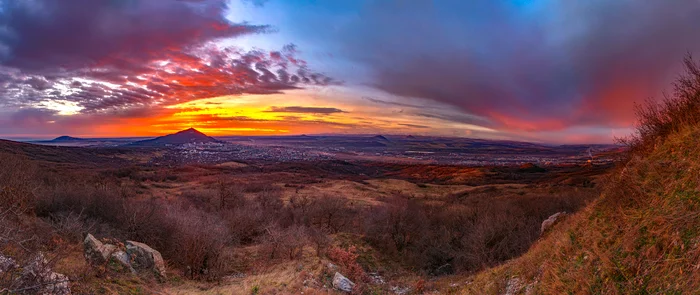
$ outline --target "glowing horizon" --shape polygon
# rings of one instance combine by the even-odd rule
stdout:
[[[47,138],[62,135],[98,137],[158,136],[193,127],[214,135],[357,134],[403,134],[466,137],[557,143],[608,143],[631,132],[634,125],[634,104],[660,97],[678,73],[684,54],[700,52],[700,40],[688,38],[700,24],[695,14],[700,8],[690,2],[654,3],[591,1],[584,3],[565,3],[550,0],[520,1],[420,2],[403,4],[363,1],[298,2],[294,0],[247,1],[231,0],[200,0],[196,1],[138,0],[61,1],[0,1],[0,20],[5,28],[0,34],[0,138],[36,137]]]

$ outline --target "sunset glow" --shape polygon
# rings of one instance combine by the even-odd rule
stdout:
[[[634,122],[633,104],[659,97],[678,72],[682,55],[699,50],[700,41],[688,37],[699,24],[686,0],[670,4],[625,2],[614,5],[602,0],[575,4],[544,0],[533,1],[419,2],[405,5],[359,1],[326,1],[303,4],[282,0],[260,1],[215,0],[193,1],[67,1],[60,3],[42,1],[2,1],[3,30],[0,34],[0,106],[0,138],[47,138],[66,134],[90,137],[163,135],[192,126],[213,135],[277,135],[333,133],[430,135],[554,142],[586,142],[607,143],[630,132]]]

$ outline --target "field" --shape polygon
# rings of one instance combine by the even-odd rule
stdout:
[[[425,291],[441,292],[440,278],[474,273],[521,255],[540,237],[540,223],[556,212],[575,212],[598,195],[601,179],[613,165],[609,160],[591,162],[582,157],[578,163],[518,164],[468,165],[398,161],[394,157],[367,159],[340,157],[325,159],[275,161],[253,157],[231,159],[217,156],[220,160],[167,161],[169,155],[183,152],[182,147],[79,147],[49,146],[3,141],[0,145],[3,160],[14,173],[3,174],[3,187],[30,188],[23,223],[30,221],[25,233],[34,237],[28,245],[4,244],[7,253],[22,253],[21,248],[37,249],[56,257],[54,271],[69,274],[73,293],[250,294],[333,293],[331,278],[337,270],[356,283],[355,293],[419,294]],[[123,241],[134,240],[144,242],[161,252],[167,264],[167,281],[148,275],[135,275],[88,265],[82,256],[82,239],[89,233],[103,239]],[[29,182],[16,181],[23,175],[29,175]],[[195,145],[188,150],[203,151]]]

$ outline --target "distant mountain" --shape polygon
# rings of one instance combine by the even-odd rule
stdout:
[[[72,142],[85,141],[88,139],[79,138],[68,136],[61,136],[49,141],[46,142],[54,142],[58,143],[65,142]]]
[[[220,142],[213,138],[208,136],[201,132],[193,128],[189,128],[189,129],[177,132],[177,133],[167,135],[148,140],[139,141],[129,144],[129,146],[135,146],[152,147],[172,145],[180,145],[188,143],[205,143]]]
[[[415,139],[416,137],[412,135],[408,135],[407,137],[406,135],[406,139]]]
[[[388,141],[390,140],[382,135],[377,135],[372,138],[382,141]]]

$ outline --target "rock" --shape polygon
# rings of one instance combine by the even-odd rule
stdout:
[[[49,266],[49,264],[42,253],[40,253],[23,268],[21,276],[19,280],[23,286],[30,288],[36,286],[36,289],[32,289],[32,293],[46,295],[71,295],[69,280],[65,275],[59,273],[53,272]]]
[[[15,260],[2,254],[0,254],[0,277],[4,273],[12,270],[19,267],[19,266],[15,261]]]
[[[116,246],[109,244],[104,244],[98,240],[89,233],[84,240],[84,255],[86,260],[89,264],[93,266],[97,266],[106,264],[109,260],[111,255],[117,248]]]
[[[110,255],[110,261],[111,261],[117,264],[122,270],[126,270],[131,272],[132,273],[136,273],[135,269],[132,267],[131,262],[130,256],[125,252],[121,250],[117,250]]]
[[[328,270],[333,271],[339,270],[338,269],[338,267],[334,264],[330,262],[327,265]]]
[[[390,289],[392,292],[393,293],[397,295],[403,295],[407,294],[412,290],[410,289],[412,288],[408,287],[392,286]]]
[[[545,233],[548,230],[558,221],[567,215],[567,213],[565,212],[559,212],[550,216],[549,218],[542,222],[541,227],[541,235]]]
[[[157,274],[163,278],[166,278],[166,273],[164,261],[160,253],[145,244],[133,241],[127,241],[126,248],[127,248],[127,252],[133,262],[132,266],[137,269],[152,269]]]
[[[333,279],[332,284],[335,289],[345,292],[352,292],[353,287],[354,289],[355,284],[347,278],[340,274],[340,273],[336,272]]]
[[[514,295],[522,289],[522,285],[519,278],[512,278],[507,281],[504,295]]]
[[[511,277],[506,283],[505,289],[503,295],[514,295],[518,294],[529,295],[533,294],[535,283],[536,285],[537,281],[530,283],[517,277]]]
[[[382,276],[377,273],[368,273],[369,277],[373,284],[378,285],[384,285],[386,282]]]

